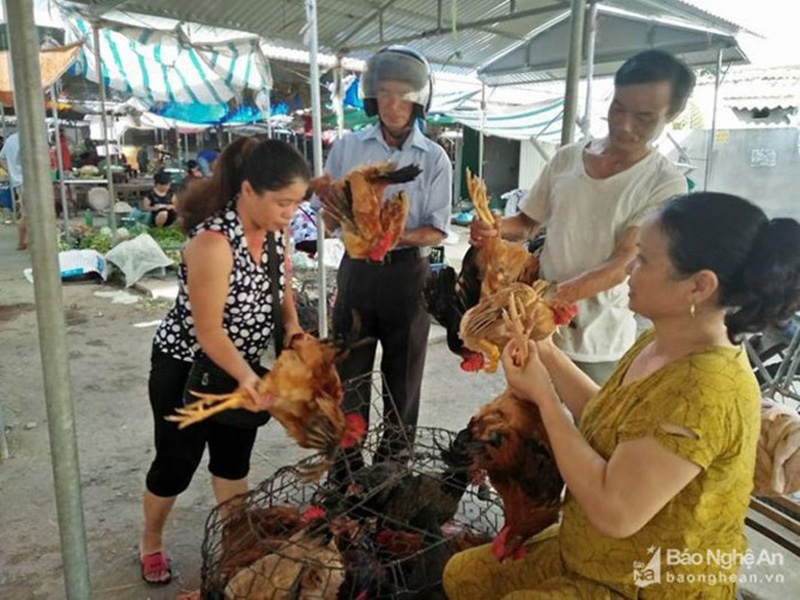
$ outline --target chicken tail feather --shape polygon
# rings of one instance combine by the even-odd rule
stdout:
[[[385,182],[389,184],[398,184],[407,183],[413,180],[422,173],[422,169],[417,164],[412,164],[402,168],[390,171],[382,171],[374,177],[375,181]]]

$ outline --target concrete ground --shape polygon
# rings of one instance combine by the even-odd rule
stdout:
[[[166,543],[175,565],[175,582],[164,588],[151,588],[140,582],[137,558],[138,534],[141,520],[140,499],[144,476],[152,456],[152,420],[147,399],[148,356],[155,322],[163,316],[170,303],[141,296],[134,305],[113,304],[111,299],[95,296],[96,291],[117,289],[97,284],[67,284],[63,289],[71,374],[71,387],[78,440],[82,489],[93,597],[102,600],[165,600],[198,587],[203,524],[213,501],[204,465],[187,491],[179,498],[168,528]],[[30,265],[29,254],[16,252],[13,227],[0,226],[0,407],[4,414],[12,458],[0,464],[0,596],[3,600],[58,599],[65,598],[50,459],[33,289],[21,274]],[[423,389],[420,424],[460,429],[479,406],[504,389],[502,376],[464,374],[442,342],[442,329],[434,329],[429,347]],[[260,482],[278,468],[308,454],[292,444],[277,424],[269,424],[258,433],[250,481]],[[800,561],[784,552],[786,563],[779,571],[787,578],[783,584],[765,582],[746,586],[760,598],[800,598]],[[748,534],[753,549],[780,550],[760,535]],[[460,255],[463,249],[463,241],[450,255]]]

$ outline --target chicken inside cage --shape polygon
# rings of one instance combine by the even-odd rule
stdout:
[[[207,522],[204,542],[201,597],[232,599],[301,598],[337,599],[444,598],[441,583],[444,566],[454,553],[491,541],[500,529],[503,517],[502,508],[493,492],[475,487],[472,468],[474,447],[467,444],[467,435],[420,426],[406,462],[375,460],[384,432],[380,424],[370,431],[359,448],[363,461],[342,480],[312,482],[303,477],[297,466],[284,467],[230,506],[216,507]]]

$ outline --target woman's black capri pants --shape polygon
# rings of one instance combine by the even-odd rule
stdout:
[[[153,346],[149,384],[149,396],[154,418],[155,443],[156,455],[147,474],[146,481],[147,490],[159,497],[170,497],[178,495],[187,488],[201,460],[206,444],[210,450],[209,470],[214,476],[229,480],[238,480],[246,477],[249,471],[251,454],[258,428],[239,428],[218,423],[213,420],[202,421],[179,431],[177,423],[166,421],[164,417],[173,414],[176,408],[183,406],[183,393],[192,363],[174,359]]]

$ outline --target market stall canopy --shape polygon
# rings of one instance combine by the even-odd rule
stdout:
[[[453,120],[478,131],[482,130],[484,134],[508,139],[525,140],[536,138],[543,141],[558,142],[561,131],[561,120],[564,108],[564,100],[559,98],[522,109],[518,109],[499,114],[488,114],[482,118],[480,110],[454,110],[443,115],[446,119]],[[436,114],[429,121],[437,124]]]
[[[474,0],[458,2],[423,0],[394,0],[366,3],[362,0],[317,0],[320,51],[335,54],[339,52],[350,58],[364,58],[385,44],[400,43],[412,45],[440,69],[470,72],[528,38],[532,33],[569,9],[570,0]],[[297,49],[307,49],[306,3],[299,0],[288,2],[266,2],[260,0],[112,0],[74,0],[84,13],[109,19],[122,12],[152,15],[255,33],[276,44]],[[703,27],[711,27],[732,33],[739,29],[736,25],[680,0],[607,0],[603,3],[648,16],[680,18]]]
[[[169,31],[129,26],[110,22],[103,22],[100,38],[100,51],[102,58],[102,74],[108,87],[150,102],[164,102],[188,104],[222,104],[238,96],[245,90],[260,91],[272,87],[272,80],[267,60],[260,51],[259,40],[256,36],[242,36],[240,40],[193,42],[181,26]],[[72,36],[85,42],[85,50],[80,58],[87,79],[98,81],[91,24],[83,18],[72,16],[67,21]]]
[[[39,59],[41,71],[41,86],[44,91],[51,86],[65,73],[78,57],[82,44],[78,42],[71,45],[40,50]],[[12,78],[9,53],[2,50],[0,54],[0,101],[6,106],[14,106]]]
[[[731,32],[670,17],[661,17],[630,12],[599,3],[597,20],[594,62],[594,76],[599,77],[613,75],[625,59],[644,49],[655,48],[668,51],[678,56],[691,66],[695,67],[716,64],[721,49],[723,63],[747,63],[747,58]],[[479,69],[478,77],[489,86],[531,83],[564,79],[569,40],[569,10],[565,9],[556,19],[541,29],[526,42],[513,48],[505,54]]]

